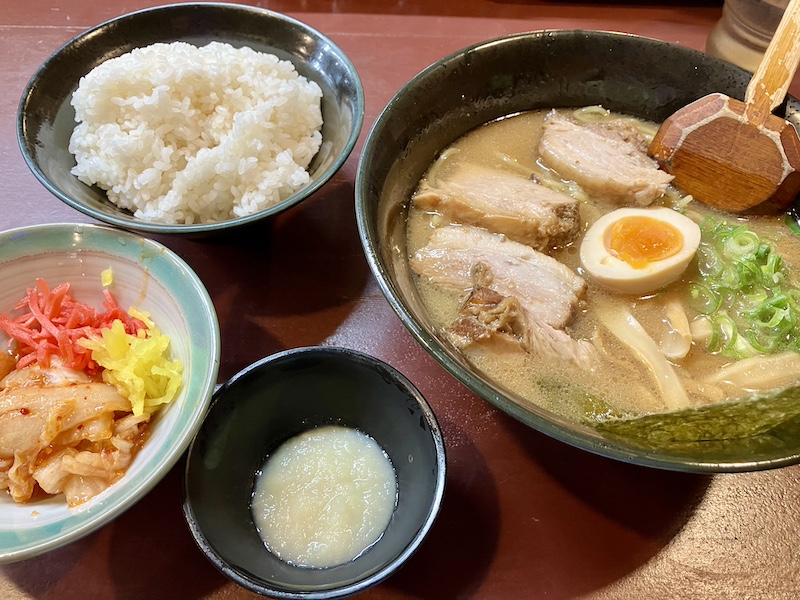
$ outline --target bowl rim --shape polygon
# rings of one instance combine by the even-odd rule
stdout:
[[[595,454],[627,463],[673,471],[699,473],[731,473],[773,469],[797,464],[800,460],[800,452],[773,459],[717,462],[659,455],[650,450],[624,447],[606,438],[591,438],[572,429],[572,423],[542,408],[536,409],[550,414],[549,418],[524,408],[502,392],[467,370],[451,355],[435,336],[431,335],[420,325],[401,299],[403,295],[391,285],[391,279],[382,259],[378,238],[372,239],[367,214],[367,199],[370,195],[368,170],[377,145],[377,136],[391,118],[391,113],[401,97],[434,74],[461,60],[469,54],[487,47],[514,43],[520,40],[556,40],[577,35],[583,35],[612,40],[627,39],[650,45],[677,48],[688,56],[703,57],[707,60],[723,63],[730,68],[744,72],[741,68],[688,47],[654,38],[627,33],[596,30],[565,29],[527,31],[499,37],[469,45],[432,63],[412,78],[395,93],[373,123],[368,133],[358,162],[354,194],[356,217],[360,240],[370,269],[382,293],[402,323],[424,350],[436,360],[451,375],[475,394],[527,426],[560,441]]]
[[[304,22],[279,12],[256,6],[218,2],[205,2],[172,3],[135,10],[106,20],[83,31],[62,44],[39,65],[27,83],[17,104],[16,125],[16,135],[19,149],[27,166],[39,182],[52,194],[69,206],[99,221],[125,229],[156,234],[201,235],[238,228],[284,212],[316,193],[337,173],[352,153],[362,129],[365,116],[365,95],[362,81],[354,64],[344,51],[325,34]],[[26,132],[28,105],[41,75],[49,69],[50,65],[73,46],[120,22],[155,12],[182,11],[189,10],[239,12],[251,13],[254,18],[265,18],[283,22],[325,42],[333,51],[351,76],[355,92],[353,125],[345,145],[336,160],[306,186],[282,201],[259,212],[214,223],[182,224],[166,224],[136,219],[131,212],[130,217],[122,217],[97,210],[63,193],[53,184],[36,163],[26,149]]]
[[[228,563],[207,540],[195,513],[187,489],[196,441],[201,436],[199,429],[188,449],[181,490],[184,517],[195,542],[206,557],[217,569],[239,585],[259,594],[290,600],[319,600],[343,597],[364,591],[386,579],[401,567],[421,546],[439,514],[445,493],[447,462],[443,434],[433,409],[415,385],[397,369],[380,359],[361,351],[337,346],[307,346],[288,349],[264,357],[242,369],[216,390],[207,414],[210,414],[230,389],[253,372],[294,357],[303,356],[323,358],[339,357],[388,372],[418,404],[430,429],[430,435],[435,449],[437,472],[435,480],[433,497],[425,520],[420,526],[409,543],[397,556],[376,571],[363,578],[339,587],[301,591],[291,591],[274,587],[265,583],[259,583],[248,577],[241,571],[232,567]]]
[[[193,414],[184,429],[168,437],[167,451],[153,466],[148,475],[141,483],[131,488],[126,495],[114,499],[116,485],[124,483],[124,478],[108,488],[108,498],[99,507],[88,505],[85,510],[80,506],[65,518],[70,521],[80,515],[76,525],[70,525],[66,534],[61,533],[15,545],[12,549],[0,550],[0,564],[11,563],[35,557],[79,540],[106,525],[124,513],[151,491],[179,461],[202,424],[213,394],[220,362],[220,332],[218,319],[208,292],[199,277],[183,259],[161,243],[128,231],[123,231],[101,224],[63,223],[22,226],[0,232],[0,242],[12,240],[20,235],[37,234],[52,232],[62,235],[73,234],[77,231],[85,234],[129,241],[128,245],[118,244],[120,248],[129,248],[139,254],[146,248],[166,257],[181,273],[185,274],[192,289],[199,295],[204,312],[203,319],[208,321],[208,331],[214,342],[208,350],[209,354],[208,377],[202,382]],[[113,256],[138,265],[134,258],[126,258],[122,252]],[[65,519],[53,522],[64,524]],[[0,259],[0,266],[6,261]]]

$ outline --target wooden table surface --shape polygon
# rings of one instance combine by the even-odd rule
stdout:
[[[377,115],[398,88],[432,62],[467,45],[506,34],[538,29],[605,29],[645,35],[701,49],[722,8],[719,2],[703,6],[527,0],[287,0],[252,3],[291,15],[323,31],[350,55],[364,82],[367,114],[359,144],[341,171],[321,192],[246,237],[212,241],[158,238],[190,263],[207,285],[219,315],[222,334],[221,380],[263,356],[288,348],[313,345],[345,346],[373,354],[404,372],[429,400],[442,424],[448,455],[447,486],[442,510],[426,542],[399,573],[361,595],[366,599],[434,598],[533,599],[741,598],[794,599],[800,596],[800,466],[758,473],[709,476],[668,472],[632,466],[580,451],[529,429],[482,401],[448,374],[414,342],[385,301],[366,264],[357,234],[352,200],[356,167],[363,140]],[[155,490],[117,520],[78,542],[39,557],[0,567],[0,599],[236,599],[257,597],[221,576],[195,546],[180,512],[180,462]],[[157,3],[151,0],[27,0],[3,3],[0,15],[0,225],[4,228],[47,222],[89,222],[87,218],[51,196],[29,173],[19,153],[15,135],[15,108],[26,82],[40,63],[69,38],[104,20]]]

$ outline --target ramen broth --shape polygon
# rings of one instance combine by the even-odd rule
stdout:
[[[561,180],[544,166],[536,152],[546,111],[532,111],[511,116],[488,123],[468,133],[444,150],[424,178],[440,177],[460,161],[514,172],[560,185],[566,193],[580,200],[581,230],[578,239],[566,246],[548,253],[587,281],[588,287],[572,320],[566,330],[574,339],[587,340],[604,348],[602,364],[591,372],[582,373],[577,378],[574,365],[559,360],[541,360],[530,354],[491,354],[478,347],[468,346],[461,351],[471,363],[502,387],[528,401],[571,419],[601,418],[610,414],[642,414],[666,410],[652,374],[599,322],[598,308],[625,305],[651,336],[656,337],[666,333],[665,306],[670,299],[687,299],[689,281],[699,274],[694,260],[678,280],[657,292],[638,296],[607,291],[597,286],[581,265],[579,250],[582,237],[594,220],[620,206],[610,200],[590,195],[573,183]],[[691,405],[697,406],[723,400],[726,392],[701,383],[711,374],[730,363],[731,359],[692,344],[689,354],[673,364],[684,383]],[[457,292],[436,286],[423,277],[413,275],[422,302],[437,326],[444,332],[456,318],[469,290]],[[799,241],[784,224],[784,215],[770,217],[750,217],[746,220],[752,230],[775,244],[788,268],[800,261]],[[451,222],[438,212],[421,210],[410,203],[407,225],[407,250],[410,257],[426,244],[434,230]],[[651,205],[673,207],[676,203],[687,202],[684,212],[698,222],[707,214],[719,219],[736,220],[735,216],[725,215],[683,195],[672,189]],[[636,120],[636,126],[649,136],[656,132],[657,125]],[[685,311],[690,322],[699,314],[686,307]],[[598,110],[598,118],[615,118],[621,115],[604,115]]]

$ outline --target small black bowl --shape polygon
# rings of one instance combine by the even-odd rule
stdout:
[[[158,234],[181,234],[196,238],[219,235],[277,214],[303,201],[323,186],[341,168],[353,149],[361,129],[364,115],[364,96],[362,84],[354,65],[341,49],[320,32],[301,22],[281,14],[256,7],[218,3],[191,3],[161,6],[133,12],[100,24],[78,35],[55,52],[34,74],[23,92],[18,108],[17,135],[23,157],[36,178],[60,200],[91,217],[125,229]],[[70,102],[81,78],[101,63],[139,47],[181,41],[200,46],[216,41],[273,54],[282,59],[291,61],[299,74],[317,83],[322,90],[322,147],[309,165],[310,183],[282,202],[256,213],[215,223],[182,224],[170,225],[138,219],[132,213],[113,204],[101,188],[84,184],[69,172],[76,163],[67,146],[75,124],[75,112]]]
[[[254,592],[280,598],[336,598],[362,591],[394,573],[422,542],[436,518],[443,497],[446,465],[443,439],[434,414],[422,396],[402,374],[376,358],[341,348],[321,347],[285,351],[266,358],[241,371],[215,393],[211,408],[188,453],[183,492],[183,512],[196,542],[213,564],[233,581]],[[396,508],[384,534],[370,549],[349,563],[326,569],[299,568],[283,561],[267,550],[254,525],[250,507],[255,474],[263,465],[266,457],[284,441],[310,428],[332,424],[352,427],[372,437],[390,457],[396,473],[398,493]]]

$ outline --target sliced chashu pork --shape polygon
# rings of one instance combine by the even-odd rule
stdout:
[[[579,232],[581,224],[578,201],[569,196],[540,185],[526,177],[506,171],[460,161],[444,170],[432,181],[426,180],[414,196],[414,205],[421,209],[438,212],[455,221],[481,227],[496,233],[504,234],[512,240],[543,250],[563,246],[573,241]]]
[[[491,289],[482,285],[476,285],[460,309],[458,316],[448,329],[450,338],[457,347],[462,348],[478,345],[495,355],[522,352],[526,352],[527,320],[518,300],[512,297],[506,297]],[[476,269],[485,269],[485,265],[478,265]]]
[[[587,370],[592,370],[597,364],[597,351],[591,343],[573,339],[563,330],[552,327],[527,314],[521,307],[517,298],[504,296],[486,286],[491,284],[492,274],[485,265],[481,264],[475,268],[475,286],[461,308],[458,316],[448,329],[448,333],[455,346],[462,349],[478,347],[483,352],[497,356],[525,352],[544,359],[568,362]]]
[[[484,264],[492,274],[491,288],[502,295],[516,298],[525,311],[539,320],[557,329],[563,328],[573,316],[580,297],[586,289],[585,281],[564,265],[551,257],[501,235],[466,225],[448,225],[434,231],[427,245],[417,251],[410,261],[413,270],[436,285],[455,290],[468,291],[474,287],[473,272],[477,264]]]
[[[664,194],[673,176],[659,169],[657,162],[647,156],[640,141],[631,138],[630,129],[616,130],[612,127],[578,123],[557,111],[551,111],[544,120],[542,136],[538,146],[538,150],[545,164],[556,171],[562,178],[574,181],[590,192],[628,204],[647,206]]]

